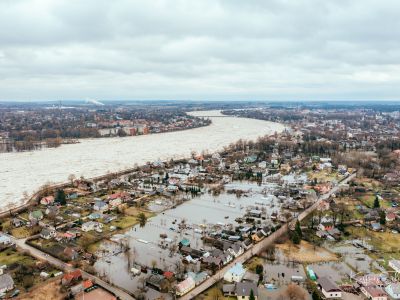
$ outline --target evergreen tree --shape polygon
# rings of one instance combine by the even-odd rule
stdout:
[[[296,232],[301,239],[303,236],[301,226],[299,220],[296,221],[295,230]]]
[[[376,208],[380,208],[380,204],[378,196],[376,196],[374,202],[373,207]]]
[[[66,196],[64,190],[60,189],[58,191],[57,189],[56,197],[55,201],[59,203],[61,205],[66,205]]]
[[[315,290],[314,290],[312,294],[312,300],[321,300],[321,297],[319,293]]]
[[[386,216],[385,211],[381,210],[379,214],[380,218],[380,223],[381,225],[385,225],[386,223]]]
[[[291,239],[294,244],[300,244],[301,240],[301,238],[298,234],[297,231],[293,231],[295,232],[292,232],[292,236]]]
[[[255,298],[253,290],[252,291],[251,289],[250,294],[249,300],[255,300]]]

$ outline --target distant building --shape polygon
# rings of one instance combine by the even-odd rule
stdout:
[[[328,278],[326,277],[322,277],[318,279],[318,286],[321,291],[327,300],[328,299],[338,299],[342,297],[342,292],[340,288],[333,282]]]

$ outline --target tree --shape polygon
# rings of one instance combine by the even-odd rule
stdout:
[[[296,221],[295,230],[296,232],[301,239],[303,236],[303,235],[301,227],[299,220]]]
[[[284,293],[285,295],[285,299],[296,300],[304,300],[308,299],[308,295],[304,289],[299,286],[295,284],[289,284],[287,288]]]
[[[68,179],[70,182],[71,186],[73,186],[74,180],[75,182],[76,176],[74,174],[70,174],[68,177]]]
[[[321,300],[321,297],[319,293],[315,290],[314,290],[312,294],[312,300]]]
[[[57,189],[56,197],[55,201],[59,203],[61,204],[59,205],[66,205],[66,197],[65,193],[63,189],[59,189],[58,191]]]
[[[137,217],[137,219],[139,222],[140,227],[144,227],[145,226],[147,222],[147,218],[145,214],[144,213],[140,213]]]
[[[291,237],[292,242],[297,245],[298,243],[299,245],[301,241],[301,237],[298,235],[297,231],[293,231]]]
[[[258,275],[262,274],[264,269],[262,264],[257,264],[256,267],[256,272]]]
[[[378,196],[376,196],[374,202],[373,207],[376,208],[380,208],[380,204]]]
[[[381,225],[385,225],[386,223],[386,215],[384,210],[381,210],[379,213],[380,219],[380,223]]]
[[[252,291],[251,289],[250,294],[249,300],[255,300],[255,298],[253,290]]]

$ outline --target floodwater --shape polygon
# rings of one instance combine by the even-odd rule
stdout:
[[[96,262],[95,267],[98,273],[105,276],[108,280],[132,292],[140,285],[138,277],[132,277],[129,270],[129,263],[150,266],[155,262],[159,268],[175,272],[176,263],[182,259],[181,255],[175,253],[171,256],[169,248],[163,249],[159,246],[161,239],[159,234],[164,234],[176,244],[184,238],[189,240],[192,248],[199,249],[212,250],[210,246],[204,244],[201,239],[202,235],[197,230],[204,229],[211,232],[215,228],[227,229],[231,226],[239,225],[234,219],[243,217],[247,209],[256,207],[260,208],[265,207],[266,222],[271,222],[269,217],[272,212],[281,210],[279,200],[275,197],[265,197],[263,194],[249,191],[246,195],[239,198],[234,194],[225,193],[215,196],[205,193],[195,197],[174,208],[168,209],[148,220],[145,227],[141,228],[137,225],[123,235],[114,236],[115,243],[105,242],[100,247],[105,250],[104,257]],[[260,188],[256,183],[234,182],[235,188],[255,190]],[[120,249],[120,241],[126,241],[130,248],[130,257],[125,253],[111,254]],[[183,219],[190,228],[179,232],[178,225]],[[195,264],[190,264],[188,268],[195,268]]]
[[[10,208],[22,204],[24,192],[30,194],[47,182],[58,183],[67,181],[68,175],[91,177],[117,171],[159,159],[166,160],[171,158],[188,157],[192,151],[216,151],[240,139],[253,140],[260,136],[267,135],[282,131],[285,127],[281,124],[253,119],[230,117],[211,117],[212,125],[189,130],[133,137],[94,139],[83,139],[79,144],[63,145],[58,148],[46,149],[38,151],[19,153],[0,153],[0,209]],[[220,111],[200,111],[191,113],[197,116],[220,116]]]

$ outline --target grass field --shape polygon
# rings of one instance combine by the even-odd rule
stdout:
[[[30,256],[24,254],[13,249],[13,248],[9,248],[5,250],[0,252],[0,265],[6,265],[8,266],[14,263],[17,263],[21,265],[27,265],[31,266],[35,264],[35,260]]]

